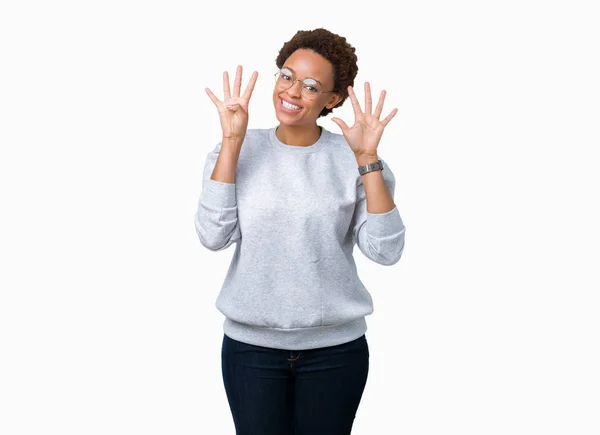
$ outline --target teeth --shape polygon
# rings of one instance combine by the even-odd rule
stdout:
[[[282,103],[284,107],[294,110],[298,110],[302,108],[301,107],[293,105],[292,105],[288,103],[284,100],[282,98]]]

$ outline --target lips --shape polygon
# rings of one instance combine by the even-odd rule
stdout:
[[[290,101],[284,99],[280,97],[280,98],[288,103],[301,108],[303,107]]]
[[[291,109],[287,108],[283,105],[282,101],[286,101],[287,103],[294,104],[286,100],[283,100],[280,96],[279,101],[279,106],[285,111],[289,113],[297,113],[299,112],[304,108],[295,104],[293,105],[300,107],[300,109]]]

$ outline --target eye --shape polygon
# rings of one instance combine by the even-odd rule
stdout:
[[[306,86],[305,88],[309,90],[312,93],[318,93],[319,91],[318,89],[312,86]]]
[[[285,80],[290,80],[291,77],[284,73],[281,73],[281,77]]]

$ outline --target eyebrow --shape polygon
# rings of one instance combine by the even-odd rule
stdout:
[[[288,69],[294,73],[294,74],[296,73],[292,68],[288,66],[285,66],[281,69]],[[323,84],[318,80],[314,78],[310,77],[307,77],[304,79],[309,78],[313,80],[314,80],[321,85]]]

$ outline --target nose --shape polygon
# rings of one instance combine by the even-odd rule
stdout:
[[[300,97],[301,95],[302,87],[302,83],[298,80],[296,80],[292,85],[292,86],[285,91],[291,96],[295,96]]]

